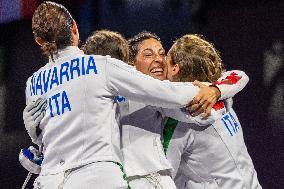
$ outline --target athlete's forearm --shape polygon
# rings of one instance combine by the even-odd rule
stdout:
[[[198,91],[198,87],[196,87],[191,83],[172,83],[168,81],[162,81],[155,79],[136,70],[122,62],[115,59],[109,59],[107,63],[106,62],[107,82],[108,86],[115,95],[121,95],[131,100],[141,102],[145,104],[151,105],[159,107],[172,108],[178,108],[186,106],[194,97]]]

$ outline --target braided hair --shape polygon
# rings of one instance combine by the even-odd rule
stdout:
[[[33,15],[32,22],[32,30],[35,38],[39,37],[43,41],[42,46],[43,54],[47,56],[51,56],[52,60],[54,55],[58,53],[58,49],[61,49],[68,46],[72,44],[71,35],[71,30],[73,23],[73,19],[71,15],[67,9],[63,6],[59,4],[49,1],[45,1],[38,7]]]

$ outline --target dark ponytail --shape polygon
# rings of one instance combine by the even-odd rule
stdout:
[[[53,57],[53,55],[58,53],[57,45],[56,45],[55,41],[51,41],[53,42],[44,42],[42,45],[41,49],[43,50],[43,54],[49,57],[50,55],[53,61],[54,60]]]
[[[53,56],[58,53],[58,50],[64,48],[72,44],[71,35],[71,30],[73,22],[73,19],[71,15],[65,7],[59,4],[49,1],[45,1],[37,8],[33,16],[32,21],[32,30],[35,37],[39,37],[42,42],[42,46],[43,54],[51,57],[54,61]]]

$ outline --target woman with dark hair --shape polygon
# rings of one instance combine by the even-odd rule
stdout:
[[[123,179],[123,175],[118,164],[121,160],[120,142],[117,104],[115,100],[118,93],[126,98],[155,106],[169,108],[180,108],[186,106],[198,92],[198,88],[189,83],[178,84],[156,80],[137,71],[121,61],[107,56],[93,55],[86,55],[78,48],[79,34],[76,23],[66,8],[61,5],[51,2],[44,2],[38,7],[33,16],[32,27],[36,42],[41,46],[43,53],[49,57],[49,62],[32,75],[27,81],[26,94],[27,105],[39,98],[47,99],[47,110],[39,126],[42,131],[40,136],[31,134],[28,124],[26,128],[33,142],[43,146],[43,152],[44,158],[39,176],[35,182],[35,188],[127,188],[127,184]],[[24,113],[29,114],[30,106]]]
[[[35,12],[32,19],[32,29],[36,42],[40,45],[44,55],[50,56],[54,62],[54,55],[58,54],[58,49],[63,49],[69,46],[78,46],[79,40],[79,35],[76,22],[73,19],[71,15],[66,8],[61,5],[52,2],[46,1],[39,6]]]

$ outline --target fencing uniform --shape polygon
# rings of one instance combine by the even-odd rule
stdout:
[[[130,186],[135,189],[144,188],[142,189],[162,188],[167,189],[176,188],[174,185],[170,175],[173,170],[171,165],[166,158],[161,142],[161,135],[163,127],[163,122],[166,116],[170,116],[181,121],[203,125],[208,125],[208,123],[213,123],[216,119],[217,114],[214,114],[206,120],[202,120],[200,116],[192,117],[184,112],[177,110],[163,108],[162,109],[125,99],[121,98],[119,105],[121,116],[120,124],[122,145],[123,159],[124,169],[129,179]],[[238,85],[230,85],[226,87],[221,86],[221,98],[225,98],[238,92],[239,91],[235,89],[244,87],[247,82],[245,75],[243,72],[244,76]],[[227,75],[232,72],[231,70]]]
[[[44,158],[40,175],[35,184],[40,185],[44,188],[58,188],[56,180],[64,180],[63,185],[67,184],[69,189],[68,178],[76,177],[84,179],[80,186],[82,188],[88,188],[100,186],[101,188],[108,188],[109,182],[113,183],[112,188],[121,188],[126,187],[126,183],[123,182],[119,166],[112,162],[121,163],[120,136],[117,117],[118,113],[117,104],[114,99],[118,94],[122,95],[131,100],[136,100],[147,104],[169,108],[180,108],[188,104],[197,93],[199,89],[190,83],[173,83],[165,81],[160,81],[147,76],[118,60],[105,56],[99,56],[85,55],[77,47],[71,46],[59,51],[55,59],[55,63],[51,61],[32,75],[28,80],[26,90],[26,100],[28,104],[40,97],[47,99],[48,107],[45,115],[41,122],[43,150]],[[93,164],[105,162],[107,170],[97,173],[100,174],[99,186],[91,180],[99,175],[90,174],[86,177],[84,171],[88,172],[95,171],[97,166],[102,166]],[[109,172],[113,176],[113,180],[109,181]],[[114,183],[121,177],[121,181]]]
[[[123,158],[124,169],[129,179],[129,183],[132,189],[137,189],[141,188],[145,189],[164,188],[172,189],[176,188],[170,173],[172,168],[165,156],[161,143],[161,126],[163,118],[161,114],[158,111],[156,107],[150,106],[132,101],[127,100],[124,102],[119,103],[121,111],[121,118],[120,122]]]
[[[233,189],[261,189],[252,161],[245,145],[242,128],[237,116],[232,108],[227,109],[223,106],[218,108],[217,112],[219,118],[211,125],[201,127],[196,124],[191,124],[179,122],[171,139],[167,153],[167,157],[171,163],[174,169],[173,175],[175,178],[175,182],[178,189]]]
[[[123,158],[124,169],[128,177],[131,188],[136,189],[142,188],[145,189],[152,189],[156,188],[165,189],[172,189],[176,188],[173,179],[171,178],[172,166],[166,158],[162,145],[161,140],[162,126],[165,115],[170,115],[177,119],[197,123],[195,119],[188,119],[188,115],[179,110],[173,110],[167,109],[161,110],[159,108],[128,100],[119,103],[121,117],[120,122]]]
[[[262,189],[258,181],[256,172],[244,142],[242,128],[238,119],[232,108],[229,112],[224,115],[213,124],[207,127],[199,127],[196,125],[179,122],[176,128],[167,153],[168,158],[177,171],[175,177],[175,181],[177,188],[181,189],[185,188],[196,189],[206,188],[211,189],[225,189],[229,188],[236,189]]]

